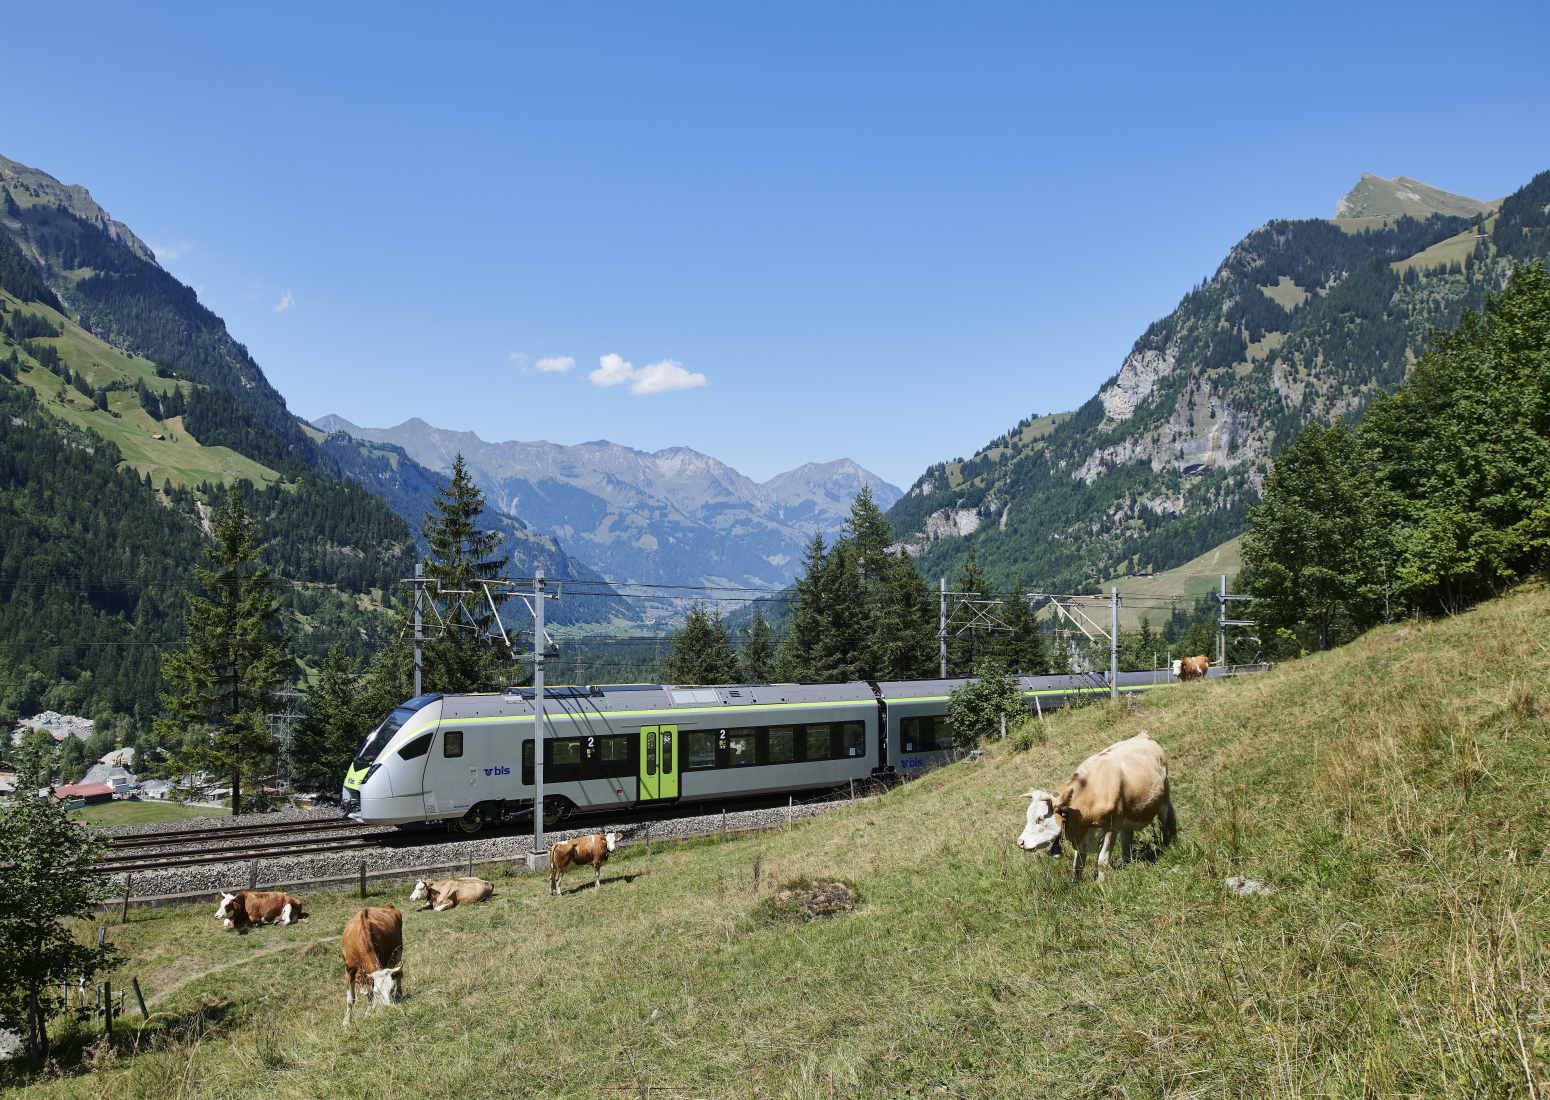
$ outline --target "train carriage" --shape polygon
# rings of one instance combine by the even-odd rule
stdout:
[[[546,814],[556,816],[660,804],[726,801],[734,798],[824,790],[875,777],[907,776],[952,760],[953,746],[945,718],[950,695],[966,678],[911,681],[719,686],[625,685],[550,688],[545,691],[546,735],[544,757]],[[455,823],[468,831],[531,810],[535,789],[533,690],[514,689],[501,693],[420,696],[400,706],[366,737],[344,781],[345,813],[370,824]],[[1018,684],[1030,712],[1108,693],[1100,676],[1022,676]],[[1120,689],[1129,693],[1173,680],[1166,673],[1121,673]]]

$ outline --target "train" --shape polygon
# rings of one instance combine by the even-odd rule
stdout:
[[[968,678],[811,684],[684,686],[654,684],[554,687],[545,689],[544,804],[546,820],[555,824],[571,815],[817,792],[868,780],[897,781],[952,760],[953,746],[945,718],[950,694]],[[363,823],[406,827],[441,822],[471,835],[502,821],[532,815],[534,795],[534,691],[517,687],[500,693],[423,694],[398,706],[365,737],[342,782],[344,814]],[[1022,676],[1016,682],[1030,713],[1108,694],[1103,676]],[[1167,671],[1119,673],[1119,691],[1131,694],[1176,681]]]

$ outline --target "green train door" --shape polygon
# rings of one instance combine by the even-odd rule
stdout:
[[[677,725],[642,727],[640,742],[639,801],[647,801],[678,798],[679,794],[679,783],[677,761]]]

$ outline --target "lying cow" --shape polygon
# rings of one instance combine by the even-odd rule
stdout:
[[[1134,833],[1156,819],[1161,821],[1164,845],[1172,842],[1178,829],[1170,795],[1167,757],[1163,749],[1144,731],[1136,736],[1116,743],[1086,759],[1055,793],[1032,789],[1026,795],[1030,800],[1024,829],[1017,846],[1031,852],[1047,845],[1055,848],[1063,837],[1074,851],[1073,877],[1079,881],[1087,852],[1098,847],[1098,879],[1110,867],[1111,851],[1116,834],[1120,839],[1123,861],[1130,860]]]
[[[559,884],[561,876],[569,867],[590,864],[595,868],[595,887],[600,885],[601,868],[616,847],[621,834],[614,832],[603,834],[594,834],[555,843],[550,848],[550,877],[552,894],[557,897],[561,893]]]
[[[487,899],[493,894],[493,883],[476,877],[461,877],[435,881],[418,879],[409,900],[427,902],[420,908],[443,912],[460,904],[473,904]]]
[[[1181,681],[1186,681],[1205,678],[1210,665],[1209,658],[1204,655],[1174,659],[1172,670],[1174,676]]]
[[[402,998],[402,914],[390,904],[384,907],[364,908],[349,919],[344,928],[341,945],[347,980],[347,1008],[344,1023],[349,1025],[355,1001],[355,985],[358,979],[365,982],[368,1006],[375,998],[386,1004],[397,1004]]]
[[[302,899],[277,891],[242,890],[234,893],[223,893],[214,916],[228,929],[244,930],[250,926],[270,923],[288,925],[306,916]]]

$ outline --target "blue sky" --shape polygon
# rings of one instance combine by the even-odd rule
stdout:
[[[1146,324],[1169,311],[1245,232],[1273,217],[1326,216],[1363,171],[1408,176],[1479,198],[1501,197],[1550,165],[1550,36],[1541,6],[1222,5],[826,4],[503,4],[29,5],[7,12],[0,153],[85,186],[226,320],[301,416],[335,412],[376,427],[414,416],[493,439],[612,440],[645,449],[692,445],[760,480],[805,461],[849,456],[904,487],[932,461],[967,454],[1027,414],[1077,407],[1113,372]]]

